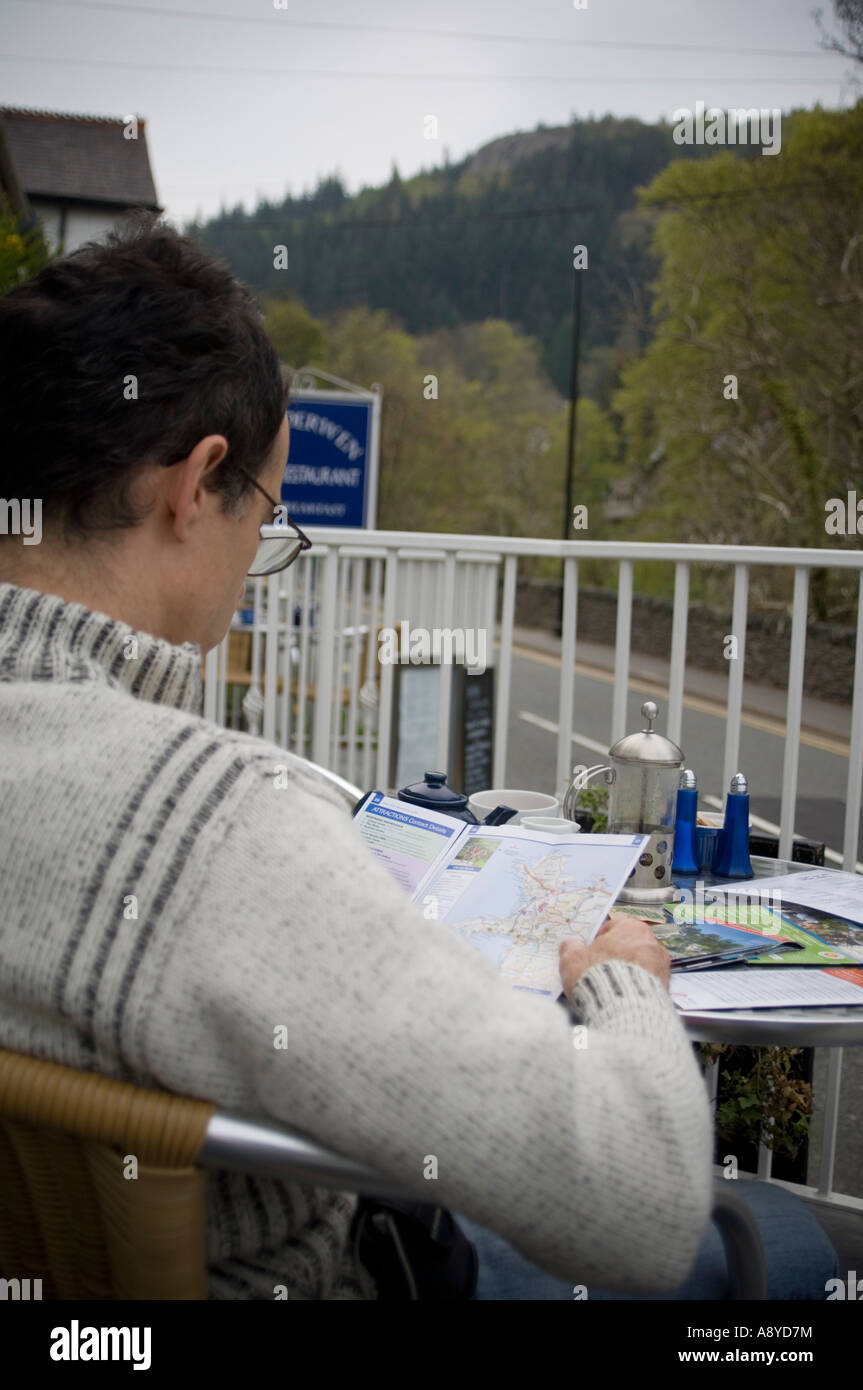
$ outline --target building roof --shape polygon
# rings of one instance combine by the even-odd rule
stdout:
[[[124,138],[127,119],[37,111],[0,107],[0,119],[5,129],[8,147],[21,186],[28,197],[62,199],[159,210],[148,154],[144,119],[138,119],[136,140]]]

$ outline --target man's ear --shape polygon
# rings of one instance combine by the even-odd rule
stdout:
[[[188,540],[192,527],[201,519],[209,499],[216,499],[205,485],[227,454],[228,442],[222,434],[203,437],[185,458],[164,471],[168,475],[162,496],[170,514],[170,522],[176,539],[180,541]]]

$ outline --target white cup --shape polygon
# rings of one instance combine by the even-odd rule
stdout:
[[[521,824],[525,816],[557,817],[560,809],[560,803],[558,799],[549,795],[527,790],[492,790],[482,791],[469,796],[468,806],[478,822],[484,821],[489,812],[501,805],[513,808],[517,814],[505,823],[512,825]]]
[[[522,828],[547,834],[565,836],[579,833],[581,828],[579,824],[562,817],[548,817],[527,815],[521,821]]]

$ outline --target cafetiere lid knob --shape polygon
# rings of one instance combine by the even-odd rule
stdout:
[[[609,755],[613,762],[628,763],[645,763],[659,766],[683,768],[684,754],[677,744],[657,732],[652,726],[658,714],[658,705],[649,699],[642,704],[641,711],[648,724],[648,728],[623,736],[609,749]]]

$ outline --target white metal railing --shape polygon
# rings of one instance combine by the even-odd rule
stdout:
[[[858,571],[857,627],[842,857],[844,868],[856,869],[863,766],[863,552],[637,542],[566,541],[311,527],[312,550],[282,574],[256,581],[250,660],[242,709],[248,728],[365,788],[389,784],[394,667],[377,661],[379,628],[471,628],[486,631],[489,662],[496,665],[493,786],[506,787],[515,598],[520,559],[542,557],[563,560],[563,605],[556,761],[557,790],[561,792],[571,774],[579,560],[600,559],[617,562],[619,576],[609,743],[625,734],[631,642],[634,564],[639,561],[664,562],[673,568],[674,586],[667,720],[668,737],[680,743],[686,687],[687,620],[692,569],[699,565],[728,566],[733,573],[732,633],[737,637],[737,659],[729,661],[722,784],[727,788],[739,762],[750,573],[757,566],[778,567],[793,573],[792,624],[786,696],[786,729],[781,796],[779,858],[791,859],[797,796],[809,582],[813,568]],[[859,1200],[832,1193],[842,1049],[831,1049],[819,1194],[821,1199],[857,1207]],[[206,660],[205,716],[226,723],[227,641]],[[452,687],[442,664],[438,699],[436,748],[427,761],[447,769]]]

